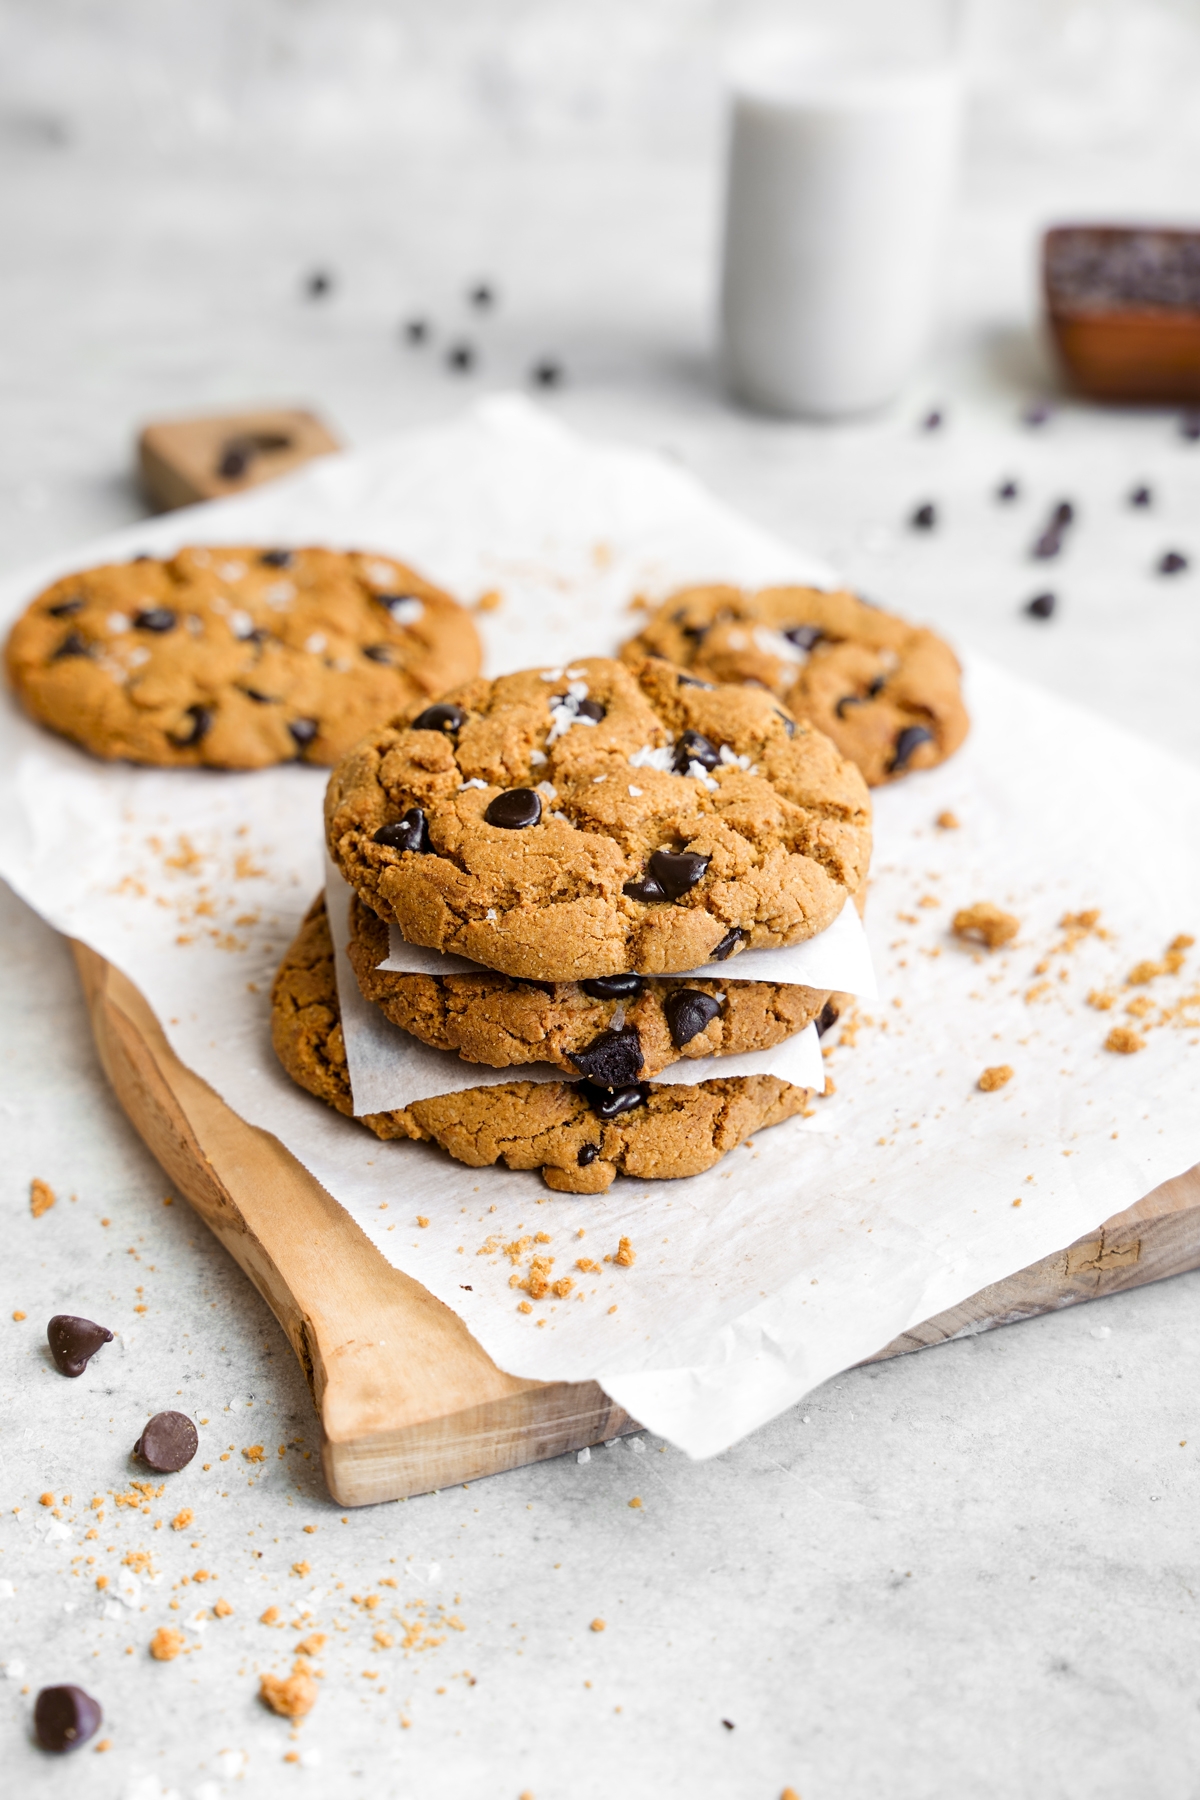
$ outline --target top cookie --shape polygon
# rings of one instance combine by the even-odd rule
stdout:
[[[167,561],[146,558],[86,570],[58,581],[34,600],[12,629],[5,654],[10,679],[32,716],[100,757],[156,765],[251,769],[293,760],[332,764],[372,726],[477,674],[482,654],[471,617],[455,601],[391,557],[317,549],[288,549],[187,547]]]
[[[508,975],[558,981],[621,973],[662,974],[689,970],[742,949],[791,945],[825,930],[865,879],[870,850],[870,804],[862,777],[819,731],[791,719],[762,689],[708,685],[651,657],[633,665],[586,657],[574,665],[473,682],[418,716],[416,708],[365,738],[333,772],[326,797],[327,845],[341,872],[380,917],[396,921],[408,942],[460,954]]]
[[[962,744],[970,723],[961,697],[959,664],[949,646],[931,631],[873,607],[846,592],[827,592],[804,587],[773,587],[754,592],[718,585],[681,590],[663,603],[643,629],[622,648],[621,656],[632,663],[655,654],[717,682],[755,682],[784,700],[791,711],[826,733],[874,787],[942,762]]]

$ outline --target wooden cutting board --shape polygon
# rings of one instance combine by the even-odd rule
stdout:
[[[175,1185],[243,1269],[274,1311],[305,1372],[323,1428],[323,1467],[331,1495],[344,1506],[369,1504],[447,1486],[583,1447],[637,1427],[594,1383],[541,1383],[504,1374],[474,1340],[461,1320],[412,1278],[391,1266],[337,1202],[274,1136],[247,1124],[174,1055],[152,1010],[132,983],[83,944],[73,945],[102,1065],[125,1112]],[[1200,1169],[1198,1165],[1074,1243],[903,1334],[867,1360],[878,1361],[1200,1267]]]

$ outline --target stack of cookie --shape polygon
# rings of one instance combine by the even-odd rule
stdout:
[[[396,1025],[447,1058],[447,1091],[362,1120],[380,1136],[432,1139],[468,1165],[539,1169],[553,1189],[598,1193],[620,1172],[641,1178],[698,1174],[755,1131],[806,1109],[808,1090],[772,1074],[712,1076],[710,1060],[769,1050],[838,1016],[839,995],[793,982],[738,978],[737,959],[748,952],[784,951],[826,931],[864,886],[870,856],[870,801],[862,774],[826,737],[760,685],[715,685],[656,655],[599,658],[465,684],[431,707],[412,706],[364,738],[333,770],[325,805],[328,854],[352,890],[348,954],[363,995]],[[278,973],[272,1005],[276,1049],[293,1079],[348,1115],[354,1113],[327,911],[316,902]],[[443,975],[397,965],[395,950],[407,944],[454,959]],[[529,1064],[551,1065],[551,1079],[527,1079]],[[489,1069],[488,1084],[472,1085],[470,1065]]]

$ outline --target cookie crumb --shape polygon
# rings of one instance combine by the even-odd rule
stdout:
[[[622,1236],[619,1241],[618,1249],[613,1259],[616,1264],[626,1267],[632,1266],[636,1260],[636,1253],[632,1246],[630,1238],[626,1236]]]
[[[193,1523],[194,1515],[192,1509],[184,1507],[171,1521],[171,1528],[177,1532],[187,1528]]]
[[[603,1618],[597,1617],[591,1621],[590,1628],[593,1632],[598,1633],[603,1632],[606,1628],[606,1622]]]
[[[499,590],[491,589],[481,594],[475,603],[474,610],[481,613],[488,613],[498,610],[502,604],[502,595]]]
[[[1013,1078],[1014,1071],[1010,1065],[996,1065],[985,1068],[978,1080],[978,1088],[984,1092],[991,1092],[1003,1087]]]
[[[1103,1011],[1111,1010],[1116,1002],[1117,995],[1111,991],[1101,990],[1092,990],[1087,994],[1086,1003],[1092,1008]]]
[[[429,1219],[426,1217],[418,1215],[416,1222],[419,1228],[427,1228],[429,1224]]]
[[[533,1310],[531,1304],[527,1301],[523,1301],[518,1304],[517,1311],[523,1314],[530,1314]]]
[[[642,1500],[638,1495],[629,1500],[628,1505],[630,1509],[642,1509],[643,1505]]]
[[[982,942],[989,950],[1001,947],[1016,937],[1020,929],[1020,920],[989,902],[978,902],[970,907],[957,911],[952,922],[952,930],[957,936]]]
[[[111,1749],[112,1745],[111,1739],[103,1738],[94,1746],[94,1753],[104,1753]]]
[[[25,1320],[27,1316],[25,1312],[21,1310],[15,1310],[12,1314],[12,1319],[17,1322],[20,1322]]]
[[[214,1604],[213,1611],[215,1616],[219,1618],[224,1618],[232,1615],[234,1610],[231,1604],[223,1598],[219,1598]]]
[[[1125,1055],[1132,1054],[1144,1048],[1147,1041],[1131,1028],[1124,1026],[1115,1026],[1109,1033],[1104,1042],[1104,1048],[1109,1051]]]
[[[52,1188],[41,1178],[33,1178],[30,1184],[30,1212],[35,1219],[40,1217],[56,1204],[56,1196]]]
[[[265,1447],[261,1444],[257,1444],[243,1448],[242,1455],[249,1463],[263,1463],[265,1456]]]
[[[185,1640],[182,1632],[163,1625],[154,1633],[149,1646],[150,1654],[155,1660],[168,1661],[175,1659],[184,1647]]]
[[[312,1709],[319,1694],[313,1678],[301,1669],[285,1679],[264,1673],[260,1677],[259,1697],[262,1703],[278,1715],[291,1718],[303,1717]]]

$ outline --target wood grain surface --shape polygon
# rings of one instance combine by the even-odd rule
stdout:
[[[487,1356],[458,1317],[413,1279],[391,1266],[341,1206],[273,1135],[247,1124],[174,1055],[151,1008],[131,982],[84,945],[72,943],[101,1061],[122,1108],[173,1182],[273,1308],[305,1372],[323,1428],[323,1467],[331,1495],[342,1506],[363,1505],[427,1491],[563,1453],[636,1428],[595,1383],[543,1383],[507,1375]],[[1079,1241],[910,1330],[867,1360],[878,1361],[1200,1267],[1200,1171],[1198,1167],[1166,1184]]]

